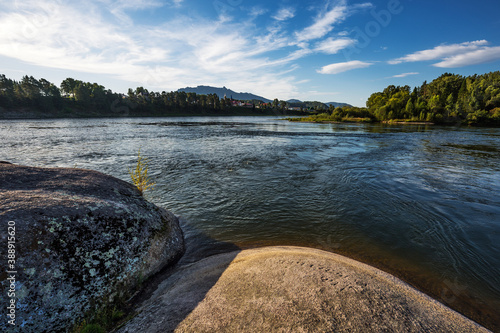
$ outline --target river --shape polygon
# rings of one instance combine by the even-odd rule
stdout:
[[[157,186],[145,195],[151,201],[172,211],[180,217],[188,239],[207,254],[221,250],[220,244],[233,244],[241,248],[271,245],[291,245],[308,246],[343,254],[390,272],[444,303],[494,330],[500,330],[500,148],[500,129],[401,125],[291,123],[271,117],[191,117],[179,118],[18,120],[0,121],[0,159],[23,165],[50,167],[72,167],[94,169],[129,181],[128,168],[134,168],[138,150],[149,159],[149,172]]]

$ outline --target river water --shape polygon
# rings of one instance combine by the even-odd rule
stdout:
[[[220,244],[234,244],[241,248],[271,245],[290,245],[309,246],[347,255],[394,274],[440,301],[495,330],[500,330],[500,153],[500,129],[420,126],[393,126],[362,124],[329,124],[291,123],[271,117],[84,119],[0,121],[0,160],[32,166],[89,168],[129,181],[128,168],[134,168],[138,150],[149,159],[150,174],[157,186],[146,194],[149,200],[180,215],[187,238],[207,254],[220,250]]]

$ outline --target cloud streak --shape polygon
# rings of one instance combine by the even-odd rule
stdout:
[[[419,75],[421,73],[415,72],[407,72],[409,73],[404,73],[392,76],[389,78],[403,78],[409,76],[415,75]]]
[[[319,70],[317,72],[321,74],[337,74],[356,69],[369,67],[374,64],[370,62],[356,61],[350,61],[348,62],[344,62],[331,64],[323,67]]]
[[[454,68],[480,64],[500,60],[500,47],[488,47],[473,51],[462,54],[455,55],[446,58],[442,61],[432,65],[436,67],[447,68]]]
[[[314,23],[301,31],[296,33],[297,41],[307,41],[321,38],[333,30],[335,24],[343,21],[348,15],[348,8],[344,0],[334,7],[321,12],[314,20]]]
[[[437,60],[441,60],[440,62],[433,64],[433,66],[443,68],[453,68],[462,67],[500,60],[500,47],[490,47],[488,41],[484,40],[477,40],[456,44],[442,45],[429,49],[420,51],[395,59],[388,61],[389,64],[399,64],[409,62],[415,62]]]
[[[399,64],[405,62],[412,62],[433,60],[440,59],[450,56],[462,53],[466,53],[488,44],[487,40],[479,40],[477,41],[469,42],[465,42],[460,44],[442,45],[435,47],[432,49],[424,50],[409,54],[403,57],[399,58],[389,61],[389,64]]]
[[[278,11],[278,12],[273,18],[279,21],[282,21],[290,19],[294,17],[295,15],[295,9],[291,8],[283,8]]]
[[[318,43],[315,49],[316,51],[328,54],[335,54],[342,50],[352,46],[356,44],[357,42],[356,40],[349,38],[337,38],[339,39],[328,38]]]

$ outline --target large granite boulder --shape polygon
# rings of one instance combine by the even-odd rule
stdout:
[[[488,332],[490,331],[413,288],[395,277],[370,266],[336,254],[308,248],[294,247],[267,247],[226,253],[212,256],[181,268],[162,282],[148,300],[141,304],[137,310],[137,315],[120,329],[118,333],[155,332],[300,332],[453,332]]]
[[[0,274],[0,280],[4,291],[15,285],[15,295],[2,294],[0,332],[49,332],[66,331],[81,319],[84,314],[97,309],[104,304],[128,295],[141,282],[176,261],[184,253],[184,239],[177,219],[173,214],[146,201],[133,185],[95,171],[63,168],[38,168],[14,165],[0,162],[0,206],[1,240],[0,253],[3,265]],[[4,318],[12,319],[13,311],[8,309],[10,302],[15,302],[15,326]],[[9,237],[15,237],[14,245],[8,250]],[[7,262],[9,253],[16,262]]]

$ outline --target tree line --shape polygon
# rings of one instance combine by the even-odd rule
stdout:
[[[48,81],[43,78],[39,80],[31,76],[25,76],[19,81],[11,80],[1,73],[0,78],[0,107],[7,109],[29,108],[49,113],[56,110],[61,111],[71,111],[71,107],[84,108],[92,108],[96,110],[109,110],[113,102],[120,99],[122,95],[113,92],[96,83],[85,82],[69,78],[64,80],[59,87]]]
[[[155,116],[201,114],[252,114],[274,114],[270,111],[275,111],[270,104],[261,103],[256,110],[256,100],[243,107],[235,106],[232,100],[226,97],[221,99],[215,94],[202,95],[180,91],[160,92],[149,91],[142,87],[128,90],[127,94],[116,93],[96,83],[85,82],[71,78],[64,79],[59,87],[44,79],[39,80],[31,76],[25,76],[19,81],[11,80],[1,73],[0,78],[0,110],[19,110],[25,108],[36,110],[42,115],[55,116]]]
[[[448,123],[455,124],[459,123],[474,124],[500,124],[500,71],[479,75],[474,75],[466,77],[454,74],[446,73],[429,83],[425,82],[419,87],[415,87],[412,91],[409,86],[398,86],[390,85],[381,92],[373,93],[366,103],[368,111],[377,119],[381,121],[393,120],[414,121],[425,121],[437,123]]]
[[[422,121],[447,124],[500,125],[500,71],[480,75],[464,76],[446,73],[429,83],[425,82],[420,87],[398,86],[390,85],[382,91],[374,93],[368,98],[365,108],[346,106],[336,108],[319,102],[305,102],[298,104],[303,112],[310,112],[311,118],[301,120],[326,121],[403,121],[407,122]],[[79,115],[84,116],[153,116],[187,114],[229,114],[241,112],[241,108],[235,107],[233,101],[227,98],[220,98],[215,94],[203,95],[178,91],[164,92],[153,92],[141,87],[129,89],[127,94],[116,93],[96,83],[85,82],[71,78],[65,79],[59,87],[44,79],[37,80],[32,76],[25,76],[19,81],[12,80],[1,74],[0,79],[0,109],[14,110],[22,108],[31,108],[50,115],[69,116]],[[251,110],[246,109],[245,113],[264,114],[279,114],[287,112],[292,104],[276,99],[269,103],[250,101]]]
[[[446,73],[429,83],[425,81],[421,86],[411,89],[408,85],[402,86],[389,85],[383,91],[371,94],[363,108],[348,106],[333,108],[332,106],[327,110],[302,118],[289,118],[293,121],[333,122],[430,122],[440,124],[496,125],[500,125],[500,71],[479,75],[474,75],[466,77],[454,74]]]

